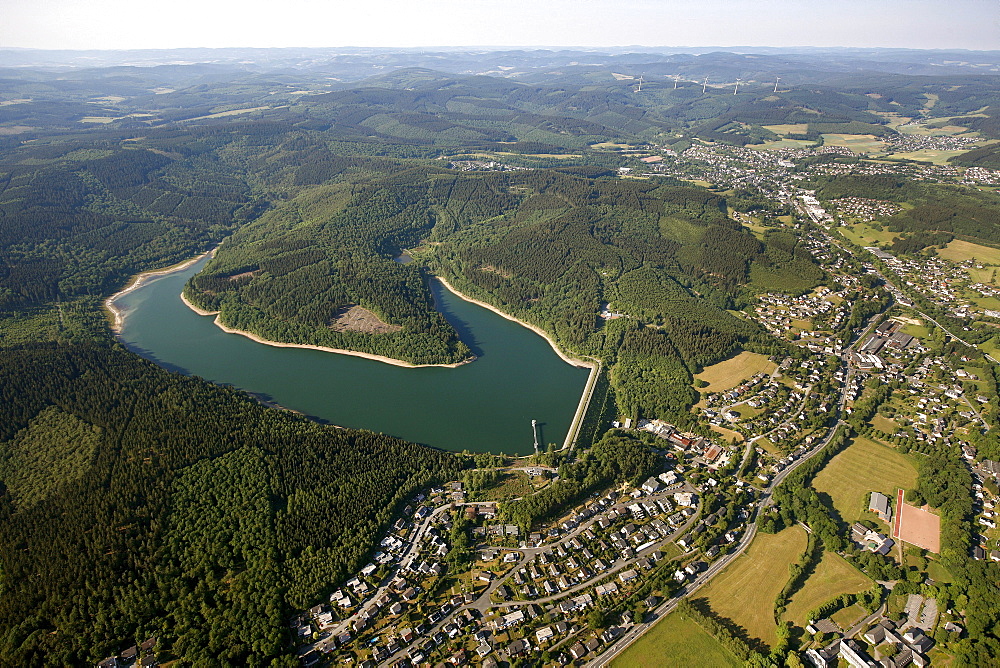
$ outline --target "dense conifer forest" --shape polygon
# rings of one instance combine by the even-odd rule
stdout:
[[[184,291],[197,307],[220,312],[221,322],[274,340],[352,349],[423,364],[465,362],[471,351],[434,306],[429,281],[442,275],[462,291],[545,330],[567,353],[603,361],[596,415],[589,413],[579,458],[562,463],[561,480],[543,493],[507,506],[505,519],[527,526],[612,481],[636,482],[658,463],[645,443],[606,428],[612,416],[659,417],[695,429],[693,373],[744,349],[774,355],[788,349],[738,311],[763,290],[805,292],[828,278],[790,229],[751,232],[733,213],[778,208],[753,193],[710,189],[671,177],[618,178],[625,154],[607,148],[658,142],[679,152],[697,143],[739,146],[777,138],[765,125],[803,124],[807,140],[835,132],[893,136],[885,115],[918,113],[933,94],[938,110],[994,135],[1000,95],[977,75],[929,64],[894,65],[874,79],[865,61],[829,68],[819,55],[760,60],[735,54],[611,57],[603,67],[579,65],[582,54],[509,54],[524,71],[519,81],[483,75],[481,56],[463,54],[335,56],[317,66],[310,52],[302,63],[208,65],[71,69],[27,66],[5,53],[0,110],[0,666],[87,665],[153,634],[181,665],[297,665],[287,632],[287,616],[320,600],[366,559],[403,500],[430,483],[459,478],[468,458],[364,431],[338,429],[261,405],[241,392],[167,371],[125,349],[110,336],[101,303],[138,272],[166,267],[218,246],[216,256]],[[908,253],[959,236],[1000,243],[995,194],[857,175],[812,183],[823,198],[856,196],[915,203],[888,221]],[[960,498],[968,482],[954,460],[935,452],[921,473],[920,491],[944,507],[947,532],[967,513]],[[789,88],[780,95],[737,96],[723,89],[668,85],[667,75],[771,78],[776,67]],[[386,326],[376,333],[334,327],[334,319],[352,305],[366,309]],[[786,523],[811,516],[823,503],[805,491],[787,489]],[[996,151],[990,146],[957,157],[958,164],[996,166]],[[640,71],[661,79],[638,92],[612,70]],[[505,162],[498,171],[461,171],[450,163],[482,160],[484,155]],[[960,579],[986,589],[986,566],[957,572]],[[976,632],[995,627],[995,616],[975,603]],[[860,304],[849,326],[886,305]],[[815,524],[829,544],[832,524]],[[393,261],[406,248],[415,262]],[[599,318],[604,307],[625,317]]]
[[[0,662],[5,665],[86,664],[152,634],[165,634],[165,643],[186,660],[233,665],[263,664],[286,653],[285,614],[290,609],[306,607],[362,562],[378,532],[404,498],[433,481],[454,478],[461,464],[457,457],[381,435],[322,426],[290,413],[265,408],[241,393],[170,373],[114,345],[98,343],[73,346],[34,345],[6,349],[0,359],[0,461],[3,582],[0,600]]]

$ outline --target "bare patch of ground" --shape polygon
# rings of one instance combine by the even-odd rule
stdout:
[[[400,331],[402,327],[386,323],[373,313],[365,308],[355,305],[350,305],[340,309],[331,320],[330,328],[336,331],[350,331],[373,334],[384,334]]]
[[[232,281],[236,281],[245,278],[249,278],[255,275],[260,272],[259,268],[258,270],[248,271],[232,275],[227,277],[227,280]]]
[[[513,277],[513,274],[504,271],[495,266],[491,265],[484,265],[478,268],[482,271],[496,274],[504,278],[509,279]]]

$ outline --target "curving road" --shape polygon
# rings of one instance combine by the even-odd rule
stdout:
[[[796,469],[824,449],[831,441],[841,426],[847,424],[838,416],[842,415],[847,401],[847,392],[852,371],[848,363],[846,376],[840,392],[835,415],[838,419],[828,430],[826,436],[800,458],[778,473],[763,492],[745,533],[732,551],[715,561],[707,570],[690,583],[681,588],[672,598],[666,600],[650,612],[650,621],[633,625],[625,634],[606,647],[604,651],[585,665],[594,668],[606,666],[629,646],[647,632],[663,617],[673,611],[682,597],[695,593],[732,562],[748,548],[756,534],[761,513],[773,503],[773,491]],[[840,355],[843,364],[848,360],[855,344],[851,344]],[[855,339],[855,343],[864,339],[863,335]],[[862,331],[866,332],[872,325],[867,325]]]

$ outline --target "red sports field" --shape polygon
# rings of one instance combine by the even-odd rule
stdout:
[[[904,492],[901,488],[897,493],[897,501],[892,538],[929,550],[934,553],[940,553],[940,517],[923,509],[904,503]]]

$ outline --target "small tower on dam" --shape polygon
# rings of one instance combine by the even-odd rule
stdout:
[[[534,440],[534,449],[536,456],[539,452],[539,441],[537,424],[537,420],[533,419],[531,420],[532,425]]]

